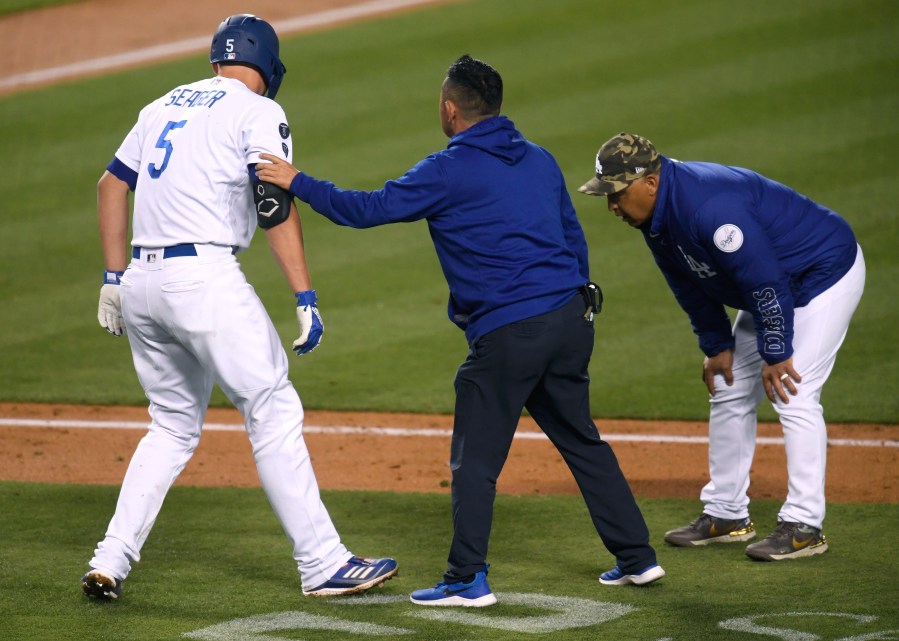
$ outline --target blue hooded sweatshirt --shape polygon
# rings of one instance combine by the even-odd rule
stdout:
[[[301,172],[293,180],[290,191],[320,214],[341,225],[358,228],[426,219],[438,258],[450,290],[448,313],[450,320],[465,331],[469,343],[502,326],[563,307],[589,279],[587,245],[558,164],[548,151],[524,139],[508,118],[499,115],[480,122],[451,138],[446,149],[428,156],[401,177],[372,192],[340,189],[330,182],[317,180]]]
[[[843,217],[789,188],[748,169],[703,162],[679,162],[662,156],[659,193],[650,222],[642,227],[644,237],[681,307],[688,313],[702,351],[710,357],[734,346],[729,318],[724,305],[753,314],[759,354],[769,365],[781,362],[793,355],[794,309],[803,307],[842,278],[855,262],[858,247],[852,230]]]

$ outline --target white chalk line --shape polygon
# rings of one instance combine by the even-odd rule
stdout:
[[[103,72],[139,63],[147,64],[163,59],[189,54],[208,49],[211,41],[211,34],[125,52],[30,72],[21,73],[0,80],[0,90],[19,88],[40,83],[51,82],[85,74]],[[332,9],[272,22],[273,27],[280,36],[333,25],[340,22],[364,18],[393,11],[434,3],[441,0],[373,0],[362,4],[336,9]]]
[[[453,430],[417,428],[303,425],[303,432],[309,434],[344,435],[367,435],[389,437],[427,437],[450,438]],[[80,428],[140,430],[147,430],[148,422],[124,421],[103,421],[81,420],[0,418],[0,426],[61,429]],[[603,439],[609,442],[629,442],[683,444],[707,444],[710,440],[705,436],[692,436],[653,434],[612,434],[602,433]],[[880,439],[857,439],[835,438],[828,440],[828,445],[835,447],[899,447],[899,441]],[[246,430],[242,424],[204,423],[203,431],[240,432]],[[544,433],[518,430],[513,437],[519,440],[549,440]],[[783,445],[784,441],[783,437],[758,437],[755,442],[762,445]]]

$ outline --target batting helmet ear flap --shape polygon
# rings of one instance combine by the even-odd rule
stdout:
[[[238,14],[229,17],[222,21],[213,37],[210,50],[210,63],[233,63],[250,65],[259,71],[266,84],[268,97],[274,99],[286,72],[286,68],[279,57],[279,40],[272,26],[264,20],[252,14]]]

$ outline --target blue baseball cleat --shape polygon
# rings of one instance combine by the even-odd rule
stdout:
[[[417,590],[410,595],[410,601],[415,604],[429,606],[446,606],[485,607],[496,603],[497,599],[489,587],[486,576],[487,569],[477,573],[471,581],[449,584],[441,582],[432,588]]]
[[[393,558],[368,559],[354,556],[335,573],[329,580],[313,589],[303,591],[304,595],[321,597],[354,594],[363,592],[377,585],[382,584],[397,574],[398,570],[398,564]]]
[[[637,573],[631,574],[625,574],[617,565],[612,569],[601,574],[599,578],[599,582],[605,585],[623,585],[632,584],[640,586],[648,584],[662,578],[666,574],[663,568],[657,564],[653,564]]]

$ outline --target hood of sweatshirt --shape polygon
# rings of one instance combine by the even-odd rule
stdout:
[[[448,144],[448,148],[463,146],[472,147],[496,157],[506,164],[513,165],[519,162],[526,153],[527,145],[524,138],[515,127],[514,123],[505,116],[496,116],[479,122],[468,129],[452,137]]]

